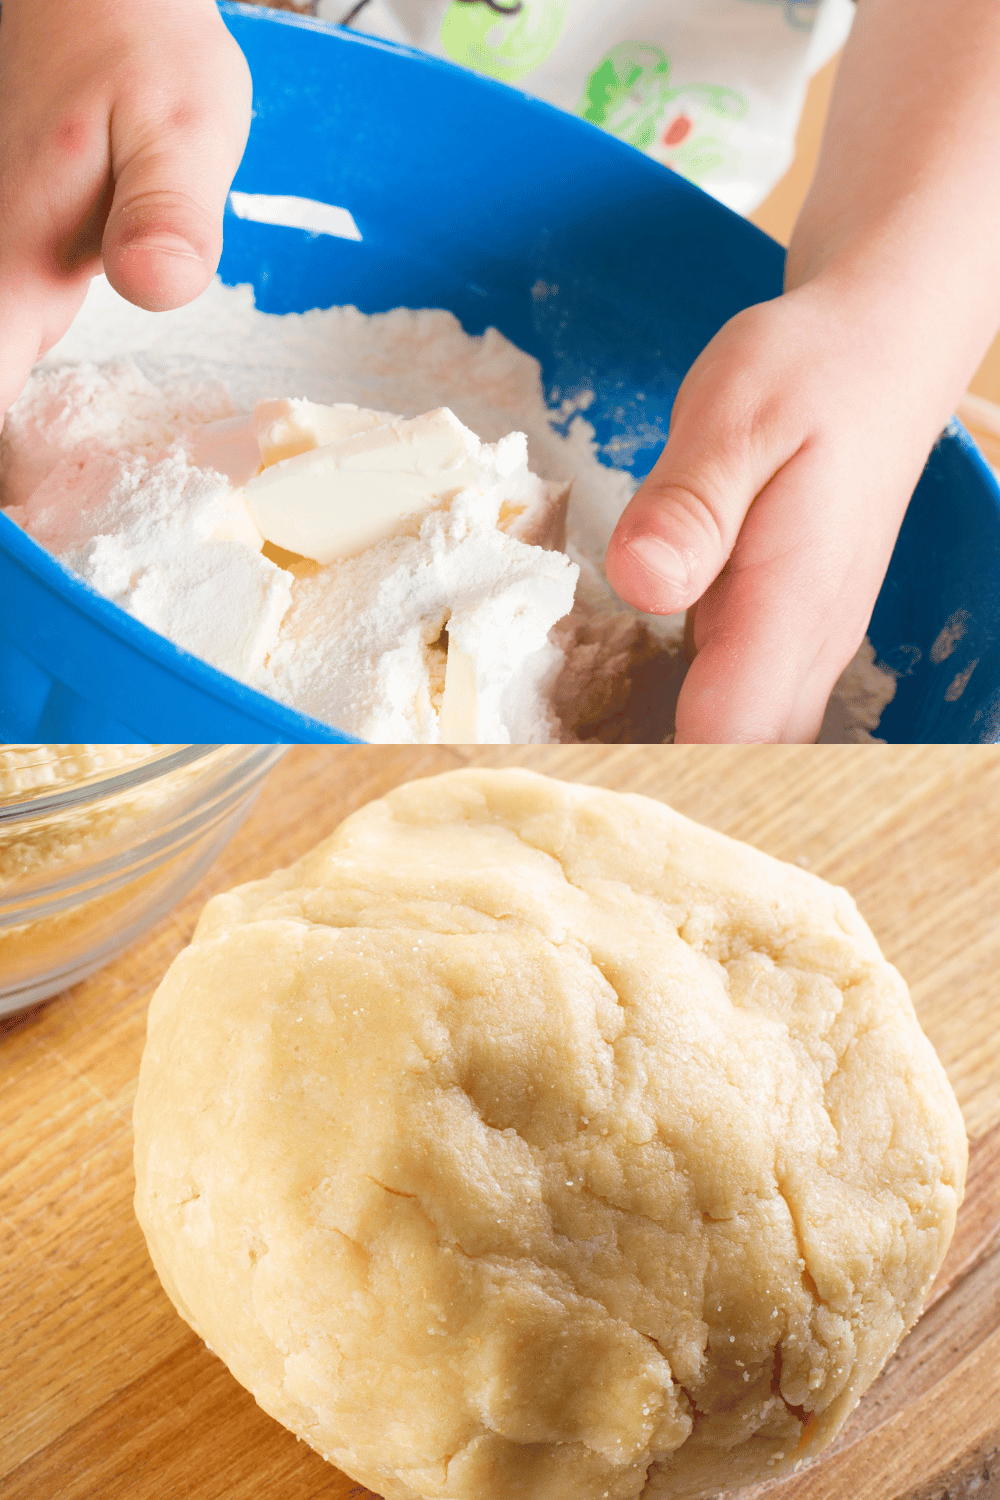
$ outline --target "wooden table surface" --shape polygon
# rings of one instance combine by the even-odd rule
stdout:
[[[264,1414],[178,1317],[160,1288],[132,1214],[131,1113],[149,996],[188,937],[208,895],[287,863],[335,827],[346,813],[405,779],[465,764],[516,765],[661,797],[680,811],[849,887],[888,956],[908,979],[919,1016],[949,1072],[973,1142],[971,1183],[957,1241],[929,1311],[851,1420],[833,1455],[767,1494],[791,1500],[931,1500],[974,1492],[983,1500],[1000,1490],[1000,1248],[997,1243],[1000,1121],[1000,751],[986,747],[763,747],[294,748],[274,772],[249,820],[201,883],[173,913],[119,960],[0,1035],[0,1494],[6,1500],[361,1500],[366,1494]]]

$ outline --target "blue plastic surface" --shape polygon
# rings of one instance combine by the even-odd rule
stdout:
[[[472,334],[492,325],[539,359],[552,405],[583,387],[596,393],[588,412],[608,461],[645,475],[662,444],[678,382],[700,350],[732,313],[781,291],[781,247],[689,184],[594,127],[486,79],[397,47],[279,13],[222,4],[224,17],[248,57],[255,82],[255,120],[235,187],[243,192],[301,196],[350,210],[363,238],[358,242],[227,217],[221,274],[227,283],[252,282],[259,307],[276,313],[352,302],[368,313],[400,306],[450,308]],[[342,741],[349,738],[283,708],[181,652],[89,590],[0,515],[0,727],[8,739]],[[936,448],[909,508],[869,632],[881,659],[903,674],[878,733],[892,742],[991,742],[1000,737],[1000,489],[971,441],[958,431]],[[964,635],[945,661],[930,661],[931,643],[960,610],[967,616]]]

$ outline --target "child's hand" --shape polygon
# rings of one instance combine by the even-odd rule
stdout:
[[[863,637],[909,496],[947,413],[919,396],[905,366],[920,353],[902,348],[867,311],[815,282],[732,318],[704,351],[680,387],[665,451],[619,521],[607,555],[608,578],[620,596],[648,612],[672,613],[698,603],[694,626],[696,654],[678,704],[677,739],[703,742],[810,741],[818,731],[830,689]]]
[[[213,274],[221,252],[223,207],[249,128],[251,89],[246,62],[211,0],[4,0],[0,28],[0,418],[16,398],[35,360],[64,333],[82,302],[90,278],[103,268],[115,289],[130,300],[154,311],[180,306],[202,292]]]
[[[1000,9],[995,0],[858,0],[856,21],[839,70],[818,170],[789,247],[785,296],[746,310],[723,328],[692,367],[678,394],[665,452],[621,518],[608,550],[607,575],[622,597],[647,610],[669,614],[698,602],[694,625],[696,656],[679,698],[678,741],[808,741],[816,736],[829,690],[863,636],[904,511],[928,453],[981,359],[1000,320],[1000,197],[995,183],[1000,134]]]

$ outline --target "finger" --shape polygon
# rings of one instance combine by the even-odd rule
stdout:
[[[216,269],[222,250],[222,220],[226,198],[245,146],[250,114],[249,76],[244,62],[233,80],[203,80],[184,106],[173,105],[162,120],[147,112],[139,124],[127,118],[112,120],[112,163],[116,187],[103,239],[104,268],[110,282],[123,297],[149,310],[160,311],[186,304],[204,290]]]
[[[67,281],[54,278],[30,263],[7,275],[0,271],[0,329],[2,333],[2,356],[0,360],[0,422],[21,391],[36,360],[61,338],[70,325],[85,297],[89,276],[84,274]]]
[[[683,637],[683,648],[686,659],[689,665],[693,662],[697,653],[695,634],[695,627],[697,604],[690,605],[686,612]]]
[[[111,198],[106,149],[107,125],[99,133],[86,118],[71,121],[57,121],[46,138],[34,138],[30,152],[21,141],[6,139],[0,171],[0,412],[5,412],[16,398],[35,360],[61,338],[81,305],[91,278],[100,270],[101,236]]]
[[[6,413],[22,389],[39,354],[41,339],[40,321],[43,308],[17,296],[19,288],[8,285],[0,289],[0,327],[3,331],[3,346],[0,361],[0,413]]]
[[[730,608],[720,613],[721,629],[702,647],[688,671],[677,706],[675,743],[811,743],[817,736],[834,683],[860,643],[865,628],[862,622],[852,634],[841,633],[840,650],[818,648],[813,659],[806,653],[788,653],[787,639],[801,624],[790,610],[752,616],[750,630],[743,634],[733,618],[738,612],[738,602],[728,599]]]
[[[805,449],[766,486],[749,514],[728,566],[699,602],[695,627],[697,651],[677,704],[676,740],[689,743],[808,742],[816,738],[832,686],[862,640],[906,502],[886,506],[869,493],[838,494],[831,488],[829,455],[816,446]]]
[[[668,441],[655,466],[623,512],[606,552],[606,573],[613,589],[627,602],[651,614],[670,614],[688,608],[700,598],[727,562],[746,515],[760,490],[795,453],[802,442],[801,428],[770,412],[756,412],[754,396],[745,392],[746,375],[721,388],[711,359],[701,371],[696,366],[678,397]]]

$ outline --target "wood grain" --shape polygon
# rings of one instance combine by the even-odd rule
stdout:
[[[886,951],[908,979],[921,1020],[947,1067],[973,1139],[968,1190],[956,1238],[923,1317],[845,1428],[835,1449],[807,1472],[758,1492],[769,1500],[935,1500],[999,1494],[1000,1404],[1000,1041],[996,990],[1000,961],[1000,753],[988,747],[521,747],[508,749],[336,747],[294,748],[270,779],[252,817],[196,890],[140,943],[103,971],[0,1035],[0,1496],[8,1500],[360,1500],[369,1493],[326,1464],[265,1415],[175,1314],[156,1280],[131,1210],[131,1109],[149,995],[185,942],[208,895],[289,862],[334,828],[346,813],[404,779],[466,764],[517,765],[662,797],[681,811],[848,886]]]

